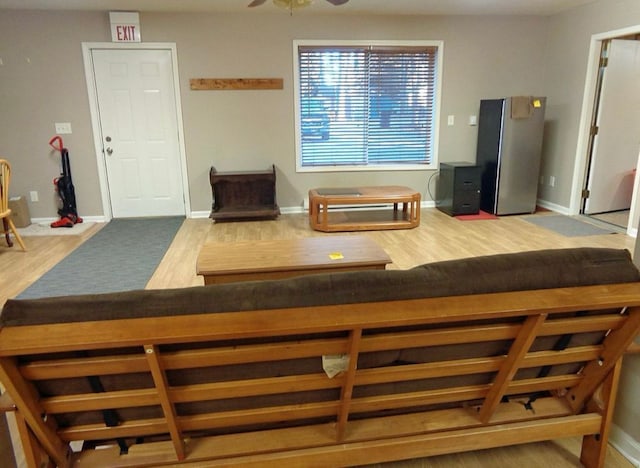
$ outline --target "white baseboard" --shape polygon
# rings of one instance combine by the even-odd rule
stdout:
[[[280,207],[280,210],[282,214],[293,214],[304,213],[308,211],[308,207],[306,205],[305,207],[301,206],[293,206],[291,207]]]
[[[543,200],[537,200],[537,205],[543,208],[565,215],[569,215],[569,208]],[[308,199],[305,198],[302,206],[281,207],[281,214],[294,214],[308,212]],[[190,218],[208,218],[210,214],[210,211],[193,211],[187,216]],[[30,222],[34,223],[43,224],[50,223],[57,220],[59,218],[32,218]],[[92,222],[106,222],[105,216],[99,215],[101,216],[83,216],[84,220]],[[420,206],[422,208],[435,208],[435,201],[428,201],[422,200]],[[365,205],[358,209],[366,209],[366,205]]]
[[[45,218],[31,218],[31,224],[49,224],[53,222],[58,220],[60,218],[54,218],[49,217]],[[82,216],[83,221],[90,222],[102,223],[106,222],[106,218],[103,216]]]
[[[570,215],[570,211],[569,208],[549,202],[545,200],[538,199],[537,201],[537,205],[541,207],[561,214],[566,215]]]
[[[198,219],[208,218],[212,212],[209,211],[192,211],[189,216],[189,218]],[[286,207],[281,209],[280,207],[281,213],[285,214],[298,213],[303,213],[305,210],[301,207]]]
[[[609,443],[615,447],[625,458],[637,468],[640,468],[640,441],[637,441],[618,426],[613,424],[610,431]]]

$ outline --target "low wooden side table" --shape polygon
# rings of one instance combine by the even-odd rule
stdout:
[[[310,226],[315,230],[327,232],[396,229],[409,229],[419,226],[420,220],[420,205],[421,197],[420,193],[408,187],[400,186],[371,186],[369,187],[337,188],[317,188],[309,191],[309,214]],[[393,204],[393,210],[340,211],[329,213],[329,209],[338,206],[363,205],[379,205],[382,204]],[[402,203],[402,211],[397,207]]]
[[[361,235],[310,237],[298,239],[253,241],[230,243],[217,242],[204,244],[198,256],[196,269],[198,274],[203,276],[205,285],[230,282],[272,279],[279,279],[308,274],[375,269],[385,269],[392,261],[385,251],[369,238]]]

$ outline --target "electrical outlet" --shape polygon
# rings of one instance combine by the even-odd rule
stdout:
[[[555,176],[549,176],[549,184],[551,187],[555,187]]]
[[[38,202],[39,200],[39,196],[37,191],[30,191],[30,198],[31,202]]]
[[[455,122],[455,116],[453,115],[448,115],[447,122],[448,126],[453,126]]]

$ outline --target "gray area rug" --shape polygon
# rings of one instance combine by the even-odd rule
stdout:
[[[601,228],[592,224],[573,217],[561,215],[545,215],[543,216],[531,216],[523,218],[528,222],[552,231],[567,237],[573,237],[612,234],[616,231]]]
[[[124,291],[144,288],[160,262],[184,220],[184,217],[158,218],[114,219],[20,294],[17,299],[28,299],[57,296]]]

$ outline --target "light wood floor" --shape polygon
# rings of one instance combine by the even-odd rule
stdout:
[[[583,237],[565,237],[528,223],[523,216],[504,216],[496,220],[462,221],[450,217],[435,209],[422,209],[421,226],[410,230],[374,231],[354,234],[369,236],[385,249],[393,261],[389,268],[404,269],[428,262],[482,255],[530,250],[584,246],[625,248],[632,252],[636,240],[621,233]],[[310,230],[306,214],[290,214],[273,221],[214,223],[208,219],[186,219],[161,263],[147,286],[148,290],[203,285],[203,280],[195,274],[196,258],[201,245],[207,241],[230,242],[244,240],[281,239],[333,235]],[[578,467],[579,439],[569,439],[558,441],[480,451],[375,466],[412,467],[533,467]],[[0,238],[0,257],[3,267],[0,271],[0,304],[17,295],[63,258],[98,231],[102,225],[97,225],[80,236],[36,237],[24,238],[28,251],[22,253],[17,245],[10,249]],[[607,467],[633,467],[616,451],[612,448],[607,458]],[[545,216],[553,213],[541,212],[535,216]]]
[[[592,218],[626,229],[629,222],[630,209],[613,212],[591,215]]]

